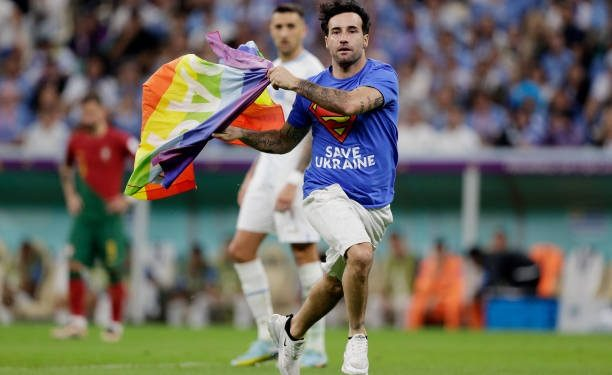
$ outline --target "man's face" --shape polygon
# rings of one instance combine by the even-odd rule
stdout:
[[[82,104],[82,111],[81,122],[82,126],[87,128],[92,129],[99,123],[103,122],[105,119],[105,111],[102,105],[93,100],[91,100]]]
[[[363,55],[368,44],[368,35],[363,34],[361,17],[355,13],[341,13],[331,18],[328,23],[328,35],[325,36],[325,41],[326,47],[330,52],[332,59],[341,66],[350,66],[359,60]]]
[[[306,29],[304,21],[296,12],[274,12],[270,22],[270,33],[276,48],[281,56],[290,56],[301,46],[306,33]]]

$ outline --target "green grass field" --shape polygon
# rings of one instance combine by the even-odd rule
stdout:
[[[250,368],[231,368],[228,363],[233,356],[246,348],[250,339],[254,337],[254,331],[238,331],[228,327],[217,327],[196,331],[158,326],[128,327],[124,340],[116,344],[106,344],[99,341],[97,329],[91,329],[88,338],[80,341],[56,342],[49,337],[50,325],[18,324],[10,327],[0,327],[0,374],[159,374],[277,374],[273,362]],[[426,331],[415,333],[382,330],[369,332],[370,346],[370,374],[408,374],[423,375],[484,374],[515,375],[612,374],[612,337],[604,335],[569,336],[544,333],[491,333]],[[303,369],[302,374],[339,374],[345,337],[345,331],[332,329],[327,334],[330,362],[325,369]]]

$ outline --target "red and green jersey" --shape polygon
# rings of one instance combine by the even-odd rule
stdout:
[[[90,208],[102,205],[118,195],[122,194],[123,182],[126,160],[133,160],[134,150],[138,142],[125,132],[109,127],[104,135],[96,135],[83,130],[75,130],[68,143],[66,158],[67,165],[76,167],[77,173],[77,190],[84,200],[84,209],[87,210],[88,197],[101,202],[90,202]]]

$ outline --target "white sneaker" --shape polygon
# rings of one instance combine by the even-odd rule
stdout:
[[[368,357],[368,337],[362,334],[357,334],[348,340],[344,354],[344,359],[342,367],[342,371],[344,374],[357,375],[367,375],[369,366]]]
[[[87,322],[84,317],[78,316],[73,316],[67,324],[54,328],[51,332],[52,337],[58,340],[79,339],[86,337],[88,332],[87,326]]]
[[[121,340],[124,332],[123,325],[117,322],[113,322],[100,332],[100,337],[102,341],[109,343],[115,343]]]
[[[304,339],[294,341],[290,338],[285,330],[285,324],[291,316],[285,316],[274,314],[269,318],[268,325],[268,329],[273,342],[278,348],[278,356],[277,367],[282,375],[300,375],[300,369],[299,358],[303,351],[305,342]]]

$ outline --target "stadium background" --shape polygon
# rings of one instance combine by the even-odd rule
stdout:
[[[495,231],[505,230],[512,246],[525,253],[537,242],[552,242],[567,254],[579,248],[592,247],[609,262],[612,257],[612,81],[612,8],[606,0],[500,0],[438,1],[381,0],[364,2],[373,16],[372,39],[368,55],[392,63],[400,75],[402,110],[400,121],[400,160],[394,209],[396,221],[389,231],[400,233],[416,256],[427,257],[436,237],[444,237],[452,253],[463,254],[476,243],[486,250]],[[61,256],[71,221],[66,213],[55,167],[63,155],[63,143],[78,118],[78,98],[91,89],[100,93],[110,110],[113,124],[137,135],[140,124],[140,83],[161,64],[189,51],[211,59],[204,40],[205,31],[218,30],[232,46],[253,38],[269,58],[275,57],[265,24],[276,2],[271,0],[99,1],[0,1],[0,238],[14,259],[24,239],[34,239],[55,258]],[[139,204],[126,218],[126,230],[130,235],[134,254],[143,254],[162,242],[174,248],[178,257],[186,257],[194,241],[201,244],[210,263],[220,257],[226,240],[232,235],[237,213],[235,199],[239,184],[256,153],[211,142],[197,161],[198,190],[163,201]],[[327,64],[330,58],[322,48],[315,1],[303,1],[310,30],[306,46]],[[376,254],[379,264],[389,256],[387,240]],[[448,125],[450,112],[459,111],[457,129]],[[40,123],[46,114],[54,120],[47,128]],[[41,91],[51,97],[43,104]],[[265,246],[276,246],[273,238]]]

